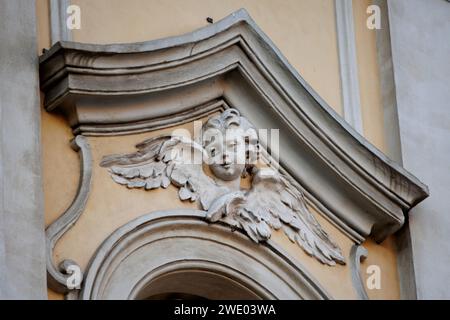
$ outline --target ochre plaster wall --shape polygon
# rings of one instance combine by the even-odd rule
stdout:
[[[184,1],[167,0],[163,1],[72,0],[72,3],[80,5],[82,12],[82,29],[74,32],[74,41],[97,43],[130,42],[149,40],[188,32],[205,25],[208,16],[217,20],[242,7],[246,8],[265,33],[275,42],[291,63],[323,98],[339,113],[341,113],[340,82],[335,29],[334,0],[288,0],[281,2],[267,0],[225,1],[188,0]],[[134,144],[173,128],[162,131],[118,137],[89,137],[93,155],[93,182],[90,197],[85,211],[79,221],[61,240],[55,248],[55,258],[57,262],[65,258],[75,259],[84,269],[95,249],[113,230],[135,217],[155,210],[179,207],[196,207],[196,205],[179,201],[175,189],[146,191],[140,190],[128,190],[112,182],[105,169],[98,167],[102,155],[133,151]],[[78,155],[70,148],[71,130],[62,116],[42,111],[42,132],[43,166],[46,219],[47,225],[56,219],[70,204],[76,194],[79,172]],[[374,36],[361,28],[360,22],[364,20],[365,4],[355,4],[354,8],[361,93],[365,136],[379,148],[384,149],[381,106],[379,93]],[[356,297],[350,278],[349,265],[332,267],[325,266],[308,256],[297,246],[293,244],[280,232],[275,232],[272,239],[281,245],[304,265],[325,287],[336,298],[351,299]],[[369,251],[369,257],[362,265],[362,275],[370,264],[378,264],[382,271],[381,290],[368,290],[370,298],[398,299],[399,294],[394,241],[393,236],[379,245],[368,239],[364,245]],[[39,41],[39,51],[50,46],[48,6],[48,0],[38,0],[37,4]],[[340,245],[347,259],[352,242],[318,213],[313,211],[321,224]],[[63,297],[49,290],[49,299],[60,299]],[[189,124],[183,127],[189,128],[193,125]]]

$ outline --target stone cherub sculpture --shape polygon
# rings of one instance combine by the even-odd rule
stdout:
[[[161,187],[166,188],[171,184],[179,189],[179,196],[181,200],[199,201],[201,208],[207,212],[206,219],[210,222],[222,221],[235,229],[241,229],[255,242],[265,241],[270,238],[272,230],[282,229],[291,241],[297,243],[307,253],[326,265],[345,264],[341,250],[330,238],[307,208],[302,192],[292,185],[285,176],[268,168],[257,168],[255,164],[258,156],[258,136],[256,130],[245,117],[241,117],[237,109],[227,109],[219,115],[210,117],[202,128],[202,141],[196,142],[182,136],[167,135],[151,138],[136,145],[138,152],[122,155],[111,155],[103,158],[101,166],[108,167],[112,178],[117,183],[132,188],[144,188],[148,190]],[[250,175],[251,187],[247,189],[241,187],[241,176]],[[214,177],[208,176],[205,172],[209,167]]]

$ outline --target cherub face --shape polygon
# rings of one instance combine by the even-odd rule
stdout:
[[[225,133],[218,130],[217,129],[213,135],[210,135],[210,142],[206,147],[208,153],[210,157],[209,165],[214,175],[223,180],[230,181],[240,178],[240,177],[244,170],[246,165],[246,159],[245,136],[242,130],[236,126],[232,126],[227,129]]]

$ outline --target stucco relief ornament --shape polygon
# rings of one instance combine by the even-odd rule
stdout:
[[[136,145],[137,152],[129,154],[104,156],[100,166],[107,167],[114,181],[129,188],[142,188],[149,190],[162,187],[166,188],[171,184],[179,189],[179,198],[183,200],[198,201],[202,209],[207,212],[206,219],[210,222],[221,221],[236,229],[241,229],[256,243],[270,239],[272,229],[282,229],[291,241],[298,244],[307,253],[326,265],[346,264],[340,249],[330,238],[307,208],[302,192],[292,185],[285,176],[269,167],[259,168],[255,165],[258,157],[258,135],[256,129],[235,109],[227,109],[221,114],[210,117],[202,127],[202,141],[194,141],[183,136],[165,135],[148,139]],[[251,187],[247,189],[241,186],[241,178],[250,175]],[[206,174],[209,169],[213,178]]]

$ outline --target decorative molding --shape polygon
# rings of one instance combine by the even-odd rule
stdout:
[[[335,0],[336,23],[337,31],[337,37],[339,56],[341,83],[343,111],[345,120],[359,133],[363,135],[363,128],[361,108],[359,82],[358,67],[356,49],[356,43],[353,19],[353,13],[352,0]]]
[[[390,160],[361,136],[329,107],[292,67],[273,44],[248,15],[245,10],[240,10],[216,23],[185,35],[135,44],[92,45],[60,41],[40,58],[41,87],[45,94],[45,107],[49,112],[58,109],[64,112],[70,124],[77,133],[84,133],[83,128],[89,127],[89,132],[101,131],[107,126],[115,126],[112,134],[131,133],[130,125],[156,119],[165,119],[196,110],[200,112],[202,106],[222,100],[230,107],[237,109],[258,128],[279,128],[282,144],[278,158],[283,169],[324,207],[328,218],[359,241],[371,235],[377,241],[381,241],[401,227],[409,209],[428,196],[428,188],[403,168]],[[266,149],[268,141],[261,141],[261,145]]]
[[[261,299],[330,299],[331,297],[297,260],[290,258],[280,247],[270,240],[263,245],[258,245],[248,240],[246,236],[239,232],[230,233],[227,226],[219,224],[208,225],[204,220],[207,212],[198,210],[173,210],[153,212],[129,222],[112,233],[98,249],[89,264],[81,294],[79,299],[134,299],[142,297],[142,292],[151,281],[173,272],[191,269],[219,274],[234,281]],[[198,286],[190,285],[194,291]],[[202,295],[197,292],[191,294]]]
[[[400,133],[398,112],[397,108],[396,93],[393,65],[392,54],[389,19],[388,4],[386,0],[374,0],[373,4],[378,6],[381,11],[381,28],[375,30],[376,36],[376,43],[377,59],[379,71],[380,81],[381,97],[383,106],[384,126],[384,132],[386,145],[386,152],[389,157],[398,163],[402,165],[402,150],[400,138]]]
[[[361,277],[360,272],[360,266],[361,262],[367,258],[368,254],[367,249],[360,245],[352,245],[350,252],[350,258],[351,276],[353,285],[360,300],[370,300],[365,290],[364,282]]]
[[[171,184],[179,189],[179,198],[183,200],[198,201],[207,213],[206,219],[210,222],[224,221],[232,227],[241,229],[256,243],[267,241],[271,236],[273,230],[282,230],[292,243],[296,243],[307,253],[322,263],[332,266],[345,263],[341,250],[323,229],[307,207],[305,198],[302,192],[289,182],[288,178],[271,168],[257,168],[257,164],[267,165],[259,156],[259,138],[255,127],[235,109],[230,108],[218,115],[210,116],[203,126],[203,136],[198,143],[185,137],[169,135],[155,137],[144,141],[136,145],[137,151],[131,154],[111,155],[103,158],[100,165],[108,168],[113,181],[128,188],[141,188],[148,190],[167,187]],[[251,189],[241,189],[241,178],[244,174],[251,177]],[[233,137],[232,143],[241,145],[228,151],[228,141],[226,137]],[[208,164],[214,177],[209,177],[203,170],[203,163]],[[238,163],[234,160],[240,157],[239,148],[246,163]],[[198,161],[194,163],[195,153]]]
[[[55,221],[46,229],[46,236],[47,240],[46,244],[47,264],[47,277],[48,287],[57,292],[62,293],[69,293],[67,286],[67,280],[70,275],[67,272],[68,268],[74,265],[79,267],[77,263],[71,260],[64,260],[56,267],[53,260],[53,251],[57,242],[77,221],[84,210],[89,194],[91,182],[92,170],[92,159],[89,145],[85,137],[79,135],[74,138],[71,145],[74,150],[79,152],[81,164],[81,171],[78,190],[75,199],[67,210]],[[72,292],[69,296],[73,296]]]
[[[400,134],[396,87],[395,82],[390,29],[389,5],[388,0],[375,0],[373,4],[378,5],[381,10],[381,29],[376,30],[377,61],[379,66],[381,95],[383,104],[384,126],[384,130],[386,146],[388,156],[399,164],[403,164],[402,155],[402,148]],[[407,218],[404,225],[396,234],[397,254],[397,266],[400,285],[400,298],[403,300],[417,300],[417,293],[413,254],[409,222]]]
[[[410,224],[409,218],[403,227],[397,232],[396,237],[397,267],[397,272],[399,279],[400,295],[400,299],[405,300],[417,300],[417,289],[415,273],[415,263],[412,244]]]
[[[70,0],[50,0],[50,21],[51,37],[51,41],[52,45],[60,41],[72,41],[72,32],[67,28],[66,23],[67,14],[66,11],[70,4]]]
[[[207,103],[195,107],[190,110],[181,112],[173,115],[169,115],[131,123],[110,124],[80,125],[72,132],[76,135],[81,133],[85,136],[114,136],[141,133],[176,126],[197,120],[214,113],[230,108],[224,100],[214,100]]]

